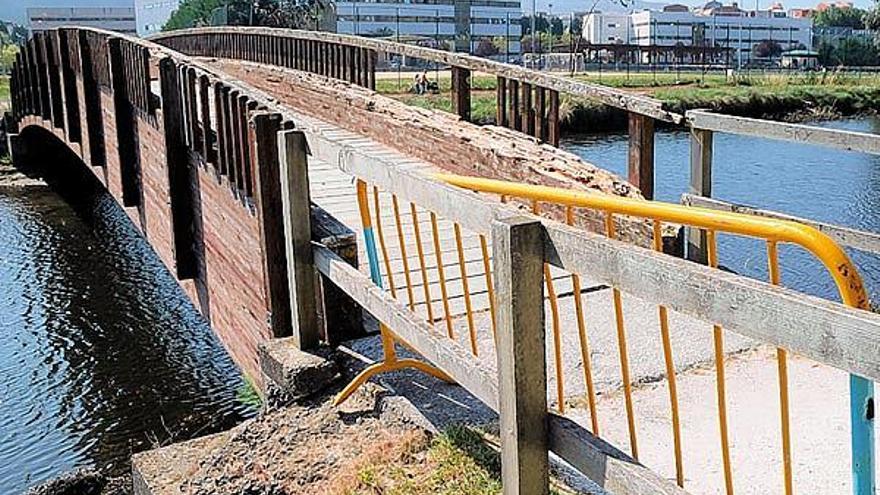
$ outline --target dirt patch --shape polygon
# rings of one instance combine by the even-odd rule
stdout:
[[[431,434],[401,415],[382,407],[382,389],[368,383],[340,408],[333,407],[329,400],[300,405],[270,412],[233,430],[225,443],[200,460],[195,470],[179,487],[180,493],[195,494],[232,493],[289,494],[343,493],[344,480],[356,478],[357,467],[381,457],[396,458],[424,448]]]

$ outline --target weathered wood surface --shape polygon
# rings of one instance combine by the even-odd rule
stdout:
[[[788,123],[711,113],[706,111],[693,110],[686,113],[687,124],[692,128],[770,139],[775,139],[822,146],[845,150],[857,151],[874,154],[880,154],[880,135],[851,131],[818,127],[809,125]]]
[[[712,131],[701,129],[691,129],[690,136],[690,181],[689,185],[691,193],[700,196],[711,196],[712,188],[713,133]],[[704,264],[708,264],[707,237],[706,232],[700,228],[689,227],[687,231],[687,254],[688,259]]]
[[[665,110],[659,100],[608,87],[593,84],[541,72],[514,65],[456,52],[452,52],[377,39],[323,32],[253,27],[246,28],[234,27],[209,27],[188,29],[154,35],[148,39],[160,44],[175,37],[198,35],[244,33],[259,34],[313,41],[335,43],[367,49],[377,52],[393,53],[446,65],[457,67],[507,78],[568,94],[592,98],[611,106],[660,120],[679,124],[684,120],[681,115]]]
[[[829,236],[840,245],[872,253],[880,253],[880,234],[803,218],[769,210],[759,209],[754,207],[691,194],[682,194],[681,203],[685,205],[746,214],[791,221],[809,225]]]
[[[398,338],[417,350],[425,359],[438,366],[477,398],[494,410],[498,410],[498,387],[495,376],[496,371],[490,367],[488,362],[475,359],[465,348],[442,335],[413,313],[400,301],[394,300],[388,292],[376,286],[368,277],[324,247],[313,243],[315,264],[319,272],[337,284],[380,321],[393,329]],[[600,440],[572,420],[549,412],[547,417],[549,449],[561,458],[613,493],[622,495],[681,494],[687,493],[638,463],[610,445]]]
[[[539,221],[532,217],[512,217],[495,222],[492,227],[492,240],[496,255],[494,259],[498,315],[497,362],[499,429],[501,441],[502,487],[505,495],[536,495],[547,494],[549,490],[549,459],[547,449],[547,388],[543,284],[543,229]]]
[[[701,320],[718,324],[727,329],[767,344],[783,348],[817,361],[872,380],[880,380],[880,315],[807,295],[634,246],[562,225],[546,223],[546,254],[549,262],[573,272],[587,275],[639,298]]]

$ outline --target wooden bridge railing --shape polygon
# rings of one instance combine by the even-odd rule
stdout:
[[[868,380],[880,380],[880,315],[847,307],[631,245],[522,212],[479,195],[443,184],[420,171],[417,162],[357,135],[288,111],[269,95],[213,71],[199,61],[148,42],[93,29],[67,29],[33,38],[16,60],[12,78],[13,122],[31,121],[63,133],[73,147],[79,142],[70,122],[73,99],[86,102],[77,109],[89,123],[82,154],[89,158],[88,150],[101,146],[107,168],[113,146],[134,139],[135,162],[119,168],[132,189],[125,202],[141,208],[144,203],[144,172],[150,159],[159,159],[166,173],[176,271],[180,280],[204,277],[198,258],[205,247],[204,223],[204,195],[199,188],[217,185],[259,223],[259,254],[265,279],[266,311],[270,337],[291,335],[303,349],[332,336],[320,335],[317,297],[322,277],[367,310],[411,347],[500,414],[505,493],[546,494],[549,450],[613,493],[684,493],[677,487],[564,416],[548,411],[542,267],[545,263],[613,287],[641,299],[838,368]],[[309,201],[308,160],[324,162],[491,241],[498,322],[497,371],[475,358],[471,351],[444,335],[326,245],[315,241],[315,211]],[[109,96],[115,116],[133,135],[104,136],[104,124],[92,129]],[[142,124],[162,133],[164,157],[146,156],[137,129]],[[335,310],[324,316],[345,318],[344,302],[328,302],[326,288],[323,297]]]
[[[471,75],[477,72],[496,76],[496,124],[525,133],[539,140],[558,146],[560,137],[560,94],[589,98],[628,113],[630,143],[628,165],[628,179],[649,199],[653,198],[654,180],[654,120],[676,124],[683,122],[683,116],[666,110],[660,101],[620,90],[469,55],[377,39],[323,32],[266,28],[212,27],[190,29],[158,34],[150,39],[188,55],[232,58],[308,71],[374,89],[377,53],[395,54],[423,60],[449,67],[451,72],[453,112],[466,120],[471,120]]]

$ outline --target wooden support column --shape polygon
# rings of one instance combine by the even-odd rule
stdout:
[[[646,199],[653,199],[654,193],[654,123],[652,118],[631,112],[628,115],[629,123],[628,181],[639,188]]]
[[[252,167],[255,173],[256,205],[260,228],[263,267],[269,327],[273,338],[291,336],[291,306],[284,218],[284,210],[282,206],[282,185],[279,154],[278,135],[282,125],[282,115],[275,113],[258,113],[249,120],[249,140],[253,162]],[[308,226],[308,213],[305,220]]]
[[[367,87],[372,90],[375,90],[375,71],[377,59],[377,52],[374,50],[369,50],[368,55],[366,61],[367,62],[366,67]]]
[[[509,101],[508,105],[509,113],[508,119],[509,127],[517,130],[521,129],[520,109],[519,98],[519,84],[517,80],[510,79],[512,80],[508,80],[508,87]]]
[[[545,495],[549,493],[548,425],[547,420],[547,382],[545,342],[543,285],[544,247],[543,228],[540,222],[532,218],[519,216],[495,221],[492,226],[492,240],[496,283],[498,390],[503,495]]]
[[[546,141],[547,135],[546,131],[547,127],[546,122],[546,89],[537,85],[535,88],[534,133],[534,137],[541,141]]]
[[[58,36],[60,63],[62,79],[63,99],[65,106],[66,125],[65,125],[67,140],[70,142],[82,143],[81,119],[79,105],[79,99],[77,87],[76,76],[72,67],[70,35],[76,31],[64,29],[58,31]]]
[[[189,159],[183,135],[183,103],[181,97],[178,65],[170,58],[162,58],[159,63],[162,104],[163,128],[165,139],[165,151],[168,177],[174,251],[177,278],[181,280],[198,278],[199,272],[199,243],[198,234],[201,230],[201,213],[198,207],[198,176],[196,168]]]
[[[92,166],[101,167],[106,167],[106,151],[103,115],[101,104],[99,84],[94,70],[95,64],[91,45],[86,30],[78,31],[83,84],[83,96],[87,130],[88,135],[89,161]]]
[[[199,150],[205,162],[212,165],[216,166],[217,155],[214,146],[214,138],[211,121],[210,98],[210,83],[207,75],[199,75],[199,100],[201,115],[200,125],[202,141],[200,145]]]
[[[123,56],[122,39],[114,37],[107,40],[110,62],[111,78],[116,126],[116,136],[119,161],[123,205],[129,207],[139,206],[141,202],[141,174],[137,117],[133,110],[125,66],[127,62]],[[175,75],[175,81],[180,76]],[[183,119],[179,124],[183,126]],[[177,97],[181,98],[178,91]]]
[[[520,116],[521,118],[520,131],[529,135],[534,135],[534,120],[532,104],[532,85],[528,83],[522,82],[520,85],[521,90],[520,103]]]
[[[507,110],[507,90],[506,79],[498,75],[496,85],[496,125],[503,127],[508,127]]]
[[[453,113],[457,114],[463,120],[469,121],[471,114],[471,107],[470,70],[454,66],[451,67],[452,87],[452,101]]]
[[[691,128],[690,133],[690,176],[689,193],[706,197],[711,197],[712,191],[712,167],[713,145],[713,131]],[[688,259],[704,264],[708,264],[708,254],[706,248],[706,233],[699,228],[687,228],[687,250],[686,254]]]
[[[225,108],[225,99],[223,95],[224,85],[218,81],[214,83],[214,92],[213,90],[215,113],[215,134],[217,142],[217,153],[215,165],[218,177],[226,174],[227,164],[227,148],[228,144],[225,132],[226,127]]]
[[[280,163],[280,198],[282,206],[283,232],[285,239],[289,291],[289,304],[291,311],[292,336],[297,347],[304,350],[316,346],[320,340],[320,334],[317,305],[316,278],[311,241],[311,219],[306,136],[299,130],[286,130],[277,134],[276,148]]]
[[[550,90],[549,94],[548,125],[548,142],[554,146],[558,147],[560,142],[561,130],[561,125],[559,115],[559,93],[555,90]]]

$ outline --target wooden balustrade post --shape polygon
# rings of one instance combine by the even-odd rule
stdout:
[[[532,85],[528,83],[522,82],[520,84],[521,93],[520,100],[520,116],[521,118],[520,131],[529,135],[534,135],[534,121],[532,103]]]
[[[548,142],[554,146],[558,147],[560,142],[561,130],[561,126],[559,114],[559,93],[555,90],[550,90],[549,94],[548,125]]]
[[[628,116],[629,124],[628,181],[639,188],[646,199],[653,199],[654,193],[654,123],[651,117],[630,112]]]
[[[504,495],[545,495],[549,493],[549,473],[547,407],[547,391],[543,283],[544,243],[543,225],[531,217],[516,216],[495,221],[492,226],[492,237],[494,256],[498,333],[497,351],[502,483]]]
[[[123,57],[122,38],[112,37],[107,40],[109,54],[115,118],[117,147],[118,152],[123,205],[127,207],[140,206],[142,197],[141,174],[138,129],[138,122],[131,103],[125,65],[128,61]],[[179,75],[175,73],[175,81],[179,80]],[[182,99],[178,90],[177,99]],[[183,118],[179,124],[183,125]]]
[[[66,125],[65,125],[67,140],[71,142],[82,143],[81,117],[80,116],[78,90],[77,91],[76,76],[72,70],[70,34],[76,32],[64,29],[58,31],[59,55],[60,57],[59,62],[61,70],[62,80],[63,99],[65,106]]]
[[[537,85],[535,88],[534,121],[534,137],[543,142],[547,140],[546,109],[546,89]]]
[[[82,69],[83,91],[84,108],[86,120],[86,131],[88,135],[88,151],[89,163],[96,167],[106,167],[106,151],[103,116],[99,84],[95,71],[95,55],[89,42],[88,32],[84,30],[78,30],[80,54],[80,61]]]
[[[248,126],[251,163],[255,182],[255,201],[260,228],[261,248],[268,324],[273,337],[285,337],[291,335],[291,308],[290,287],[288,279],[288,262],[282,189],[284,181],[281,175],[281,166],[289,158],[279,154],[278,134],[282,127],[282,115],[275,113],[260,112],[254,115],[249,121]]]
[[[507,90],[506,79],[498,75],[496,85],[496,125],[503,127],[508,127],[507,110]]]
[[[201,235],[201,213],[198,200],[198,174],[195,166],[189,158],[184,140],[183,103],[181,96],[180,73],[178,66],[169,56],[160,60],[159,65],[166,164],[169,182],[169,196],[172,221],[173,243],[177,277],[181,280],[198,278],[200,269]]]
[[[509,99],[508,108],[509,111],[508,116],[509,127],[519,131],[521,128],[520,109],[519,100],[519,83],[516,79],[511,79],[507,82]]]
[[[470,70],[454,66],[452,66],[451,70],[452,82],[452,99],[453,113],[457,114],[463,120],[469,121],[471,114],[471,103]]]
[[[713,131],[692,128],[690,142],[690,178],[689,193],[706,197],[711,197],[712,185]],[[697,228],[687,228],[687,259],[704,264],[708,264],[708,259],[706,247],[706,232]]]

